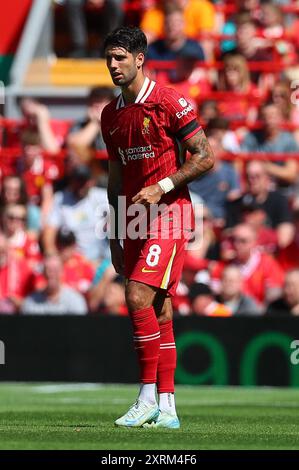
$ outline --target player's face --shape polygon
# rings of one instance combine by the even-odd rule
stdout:
[[[111,76],[113,83],[117,86],[125,86],[130,84],[136,78],[139,68],[142,66],[144,57],[143,54],[139,54],[136,56],[129,52],[125,49],[120,47],[112,47],[106,49],[106,60],[107,66]]]

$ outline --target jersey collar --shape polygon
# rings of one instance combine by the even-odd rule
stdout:
[[[151,80],[147,77],[145,77],[145,79],[141,89],[137,97],[136,98],[135,103],[144,103],[146,100],[150,95],[154,88],[156,84],[156,82],[152,80]],[[124,98],[123,97],[122,93],[121,93],[118,98],[116,105],[116,109],[119,109],[125,106]]]

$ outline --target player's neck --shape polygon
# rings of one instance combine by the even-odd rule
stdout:
[[[136,77],[128,86],[122,87],[122,93],[126,104],[130,104],[135,102],[138,95],[143,85],[146,78],[143,73],[139,73]]]

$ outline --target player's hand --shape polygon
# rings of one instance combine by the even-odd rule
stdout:
[[[136,204],[142,204],[146,206],[150,205],[151,204],[155,204],[159,202],[161,198],[164,193],[159,184],[156,184],[143,188],[132,198],[132,202]]]
[[[110,246],[112,263],[116,272],[121,275],[124,275],[124,251],[122,247],[117,240],[111,240],[110,242]]]
[[[30,99],[25,99],[22,106],[23,110],[27,116],[33,118],[37,120],[49,120],[50,116],[48,108],[44,105],[40,103]]]

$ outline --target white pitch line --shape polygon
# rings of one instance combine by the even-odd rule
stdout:
[[[88,383],[84,383],[82,384],[58,384],[44,385],[34,386],[33,385],[32,390],[39,393],[56,393],[65,392],[86,391],[91,391],[100,389],[104,388],[104,385],[100,384]]]

